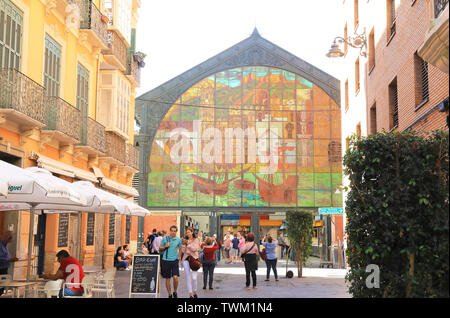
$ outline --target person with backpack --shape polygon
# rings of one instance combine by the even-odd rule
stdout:
[[[165,236],[162,241],[160,245],[159,249],[162,255],[161,268],[161,273],[162,277],[166,279],[166,288],[168,292],[170,298],[178,298],[177,293],[179,273],[179,250],[182,244],[180,237],[176,236],[178,230],[177,226],[173,225],[170,228],[170,235]],[[170,280],[173,279],[173,285],[174,291],[172,295]]]
[[[153,229],[151,234],[147,237],[147,248],[149,252],[149,254],[155,254],[155,250],[153,244],[154,241],[157,236],[157,229]]]

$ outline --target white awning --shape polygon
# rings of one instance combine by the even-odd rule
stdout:
[[[32,152],[30,158],[37,161],[37,166],[41,168],[45,169],[51,172],[73,178],[77,178],[83,180],[92,181],[90,182],[98,183],[98,178],[94,173],[81,169],[75,167],[61,162],[36,153]]]
[[[122,184],[107,178],[102,178],[101,181],[101,185],[103,188],[119,192],[128,195],[135,197],[138,197],[139,195],[138,191],[135,188],[128,186]]]
[[[73,178],[89,181],[96,183],[101,179],[101,184],[103,188],[115,191],[129,196],[138,197],[139,195],[138,191],[134,188],[120,183],[104,177],[104,176],[100,169],[96,167],[90,167],[94,173],[74,167],[70,165],[61,162],[36,153],[32,151],[30,158],[36,160],[38,167],[45,169],[51,172]]]

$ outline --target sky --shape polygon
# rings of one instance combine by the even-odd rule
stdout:
[[[340,59],[332,59],[325,56],[336,36],[342,36],[344,23],[339,17],[339,10],[341,10],[342,0],[141,0],[137,30],[136,49],[147,54],[145,61],[146,65],[141,71],[141,87],[136,90],[137,97],[175,77],[243,40],[250,36],[256,26],[261,36],[334,77],[339,78],[339,67],[342,63]]]

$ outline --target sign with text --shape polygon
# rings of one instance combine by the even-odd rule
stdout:
[[[343,208],[319,208],[319,214],[343,214]]]
[[[134,294],[141,295],[143,294],[148,295],[153,295],[157,296],[159,293],[159,275],[160,255],[133,255],[133,264],[130,282],[130,296]]]

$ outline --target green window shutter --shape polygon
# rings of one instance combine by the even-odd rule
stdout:
[[[136,45],[136,30],[137,29],[133,28],[131,30],[131,47],[132,53],[135,53]]]
[[[45,40],[45,52],[44,75],[44,86],[46,89],[46,96],[55,96],[59,97],[60,93],[60,77],[61,55],[61,46],[56,43],[53,39],[46,35]]]
[[[77,84],[76,107],[80,110],[83,117],[87,118],[88,114],[89,94],[89,71],[78,62],[77,69]]]
[[[8,0],[0,0],[0,68],[14,68],[20,71],[21,51],[22,29],[23,13],[13,4]]]

